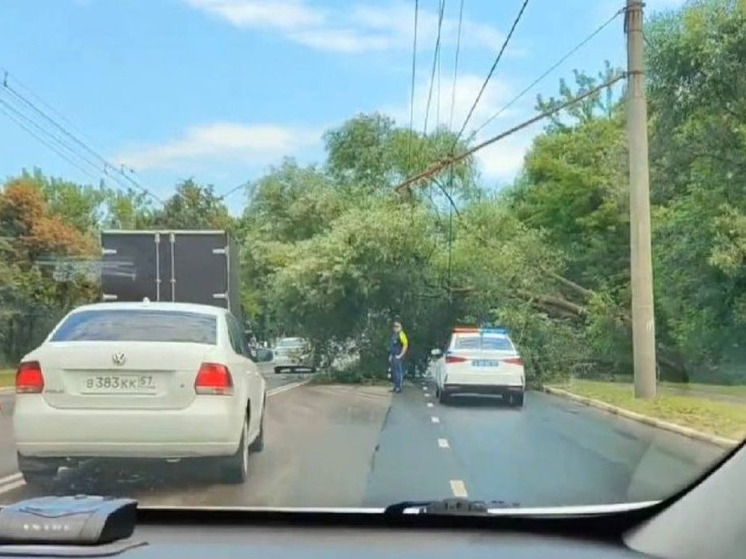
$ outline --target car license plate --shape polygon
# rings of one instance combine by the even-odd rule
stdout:
[[[499,360],[482,359],[477,359],[472,361],[472,365],[475,367],[497,367],[501,364]]]
[[[81,390],[82,393],[93,394],[154,394],[158,390],[153,375],[143,374],[145,375],[91,375],[83,379]]]

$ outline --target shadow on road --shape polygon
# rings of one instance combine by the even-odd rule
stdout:
[[[92,460],[74,468],[62,468],[49,487],[44,488],[43,494],[65,495],[86,493],[91,494],[126,496],[135,494],[139,495],[164,491],[182,491],[219,483],[217,465],[196,459],[175,463],[104,460],[104,461]]]
[[[449,407],[460,408],[485,409],[503,409],[507,410],[520,411],[521,408],[510,406],[505,398],[498,396],[466,395],[456,395],[449,398],[446,403],[442,404]]]

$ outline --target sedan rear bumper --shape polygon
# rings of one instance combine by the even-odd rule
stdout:
[[[226,401],[221,402],[212,397],[198,398],[187,408],[182,410],[140,410],[60,409],[51,407],[39,395],[19,395],[16,400],[13,421],[17,450],[21,455],[29,457],[73,457],[156,458],[160,459],[231,455],[237,450],[243,426],[243,411]]]

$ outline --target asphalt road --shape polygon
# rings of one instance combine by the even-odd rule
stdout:
[[[402,394],[393,395],[384,387],[328,386],[308,384],[273,394],[267,405],[265,451],[252,456],[250,480],[240,487],[216,484],[213,470],[202,462],[158,466],[86,464],[77,470],[62,470],[53,489],[56,494],[91,492],[135,496],[143,505],[226,506],[382,506],[392,502],[460,496],[516,502],[524,506],[580,505],[663,498],[690,481],[722,455],[722,449],[619,418],[544,393],[528,393],[523,410],[507,408],[498,401],[472,398],[444,406],[435,401],[431,389],[417,385],[407,386]],[[0,467],[12,468],[14,453],[4,396],[0,396],[3,409],[0,424]],[[35,495],[18,477],[0,479],[0,503]],[[274,387],[299,379],[297,375],[269,376]]]

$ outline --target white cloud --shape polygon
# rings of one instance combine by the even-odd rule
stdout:
[[[279,2],[275,2],[259,0],[254,1],[232,0],[184,0],[187,4],[226,20],[237,27],[265,27],[291,30],[303,27],[322,24],[326,18],[324,13],[307,7],[302,0],[286,0]]]
[[[115,157],[116,161],[137,171],[157,169],[178,169],[200,162],[236,162],[248,165],[267,164],[279,158],[316,145],[321,141],[321,132],[317,130],[287,127],[273,124],[257,124],[251,125],[226,122],[218,122],[205,125],[188,128],[181,137],[160,144],[144,145],[125,150]]]
[[[347,53],[355,53],[396,49],[405,50],[411,48],[413,28],[413,6],[398,0],[384,4],[351,4],[335,11],[318,6],[312,6],[309,0],[182,0],[189,5],[228,22],[239,28],[277,31],[290,40],[318,50]],[[465,16],[462,27],[462,45],[468,47],[498,50],[504,35],[489,25],[471,20]],[[418,42],[421,49],[431,49],[437,32],[438,13],[420,7],[418,19]],[[457,17],[445,16],[442,23],[441,40],[446,45],[456,43],[458,23]]]

